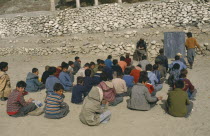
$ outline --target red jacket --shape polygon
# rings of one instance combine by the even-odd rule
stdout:
[[[150,94],[154,91],[154,88],[152,84],[147,83],[146,86],[147,87]]]
[[[134,77],[134,82],[137,83],[138,83],[138,82],[140,75],[140,70],[134,69],[133,69],[130,74],[130,75]]]
[[[192,84],[189,79],[185,78],[182,78],[180,79],[184,81],[184,86],[183,90],[186,91],[191,90],[189,91],[193,92],[191,91],[195,89],[193,85]]]
[[[126,58],[125,61],[127,64],[127,66],[130,66],[131,64],[131,58]]]

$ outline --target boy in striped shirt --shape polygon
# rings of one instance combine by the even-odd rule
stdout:
[[[46,101],[45,113],[45,117],[51,119],[57,119],[65,117],[69,112],[69,106],[64,102],[63,101],[64,97],[63,96],[64,87],[60,83],[56,83],[54,86],[54,92],[47,96]]]

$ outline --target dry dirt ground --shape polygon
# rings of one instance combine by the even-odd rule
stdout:
[[[43,115],[39,116],[29,116],[18,118],[9,117],[6,113],[6,102],[0,102],[0,136],[43,136],[47,135],[56,136],[65,136],[69,135],[78,136],[93,136],[97,135],[104,136],[135,136],[139,135],[144,136],[210,136],[210,119],[209,115],[210,111],[210,83],[209,85],[210,76],[209,72],[210,68],[210,56],[197,56],[193,70],[189,70],[189,77],[192,83],[194,84],[198,91],[192,114],[189,118],[174,118],[165,113],[163,104],[167,98],[168,87],[165,83],[163,89],[156,96],[163,96],[163,101],[158,102],[157,106],[150,110],[145,112],[141,111],[131,111],[126,108],[126,100],[129,97],[125,97],[123,102],[115,107],[110,107],[112,114],[111,120],[106,124],[101,124],[100,126],[90,127],[82,124],[79,119],[79,114],[81,109],[81,105],[77,105],[70,103],[71,93],[65,93],[66,96],[65,101],[70,105],[70,113],[64,119],[54,120],[46,119]],[[136,43],[139,38],[143,37],[150,42],[154,40],[160,43],[163,38],[163,32],[170,31],[183,31],[183,28],[159,29],[160,28],[148,29],[137,29],[138,33],[137,36],[128,38],[122,37],[118,38],[114,36],[105,39],[105,33],[95,34],[81,34],[57,37],[51,37],[45,38],[40,36],[12,38],[0,39],[0,47],[8,47],[12,46],[17,47],[59,47],[62,41],[75,37],[79,37],[82,41],[72,41],[71,44],[78,46],[88,43],[92,44],[96,43],[109,42],[117,43],[121,42]],[[0,61],[5,61],[9,63],[9,69],[8,73],[10,77],[13,89],[17,81],[21,80],[25,80],[27,73],[30,72],[33,67],[37,67],[39,70],[41,75],[46,65],[57,66],[63,61],[67,62],[74,59],[75,55],[71,54],[67,55],[33,56],[17,55],[0,56]],[[83,65],[85,62],[96,61],[97,58],[105,59],[107,54],[98,54],[94,56],[86,54],[79,54]],[[42,92],[32,93],[26,96],[26,99],[31,98],[42,101],[43,103],[45,96],[45,90],[40,91]],[[199,43],[210,43],[209,35],[201,34],[196,35]],[[36,43],[41,39],[52,39],[60,42],[56,42],[44,44],[40,44]],[[89,42],[88,38],[88,37],[92,36],[94,40]],[[116,33],[123,33],[128,30],[123,30]],[[148,33],[151,35],[147,36],[143,35],[143,33]],[[192,31],[194,34],[197,30],[193,28]],[[153,33],[159,31],[158,35]],[[108,35],[113,35],[113,33],[108,33]]]
[[[82,124],[79,119],[79,114],[81,109],[81,105],[77,105],[70,103],[71,93],[66,93],[65,101],[70,105],[70,113],[64,118],[57,120],[46,119],[43,115],[39,116],[29,116],[17,118],[9,117],[6,113],[6,102],[0,102],[0,126],[1,136],[43,136],[48,135],[57,136],[55,135],[64,136],[70,135],[77,136],[87,135],[92,136],[98,135],[105,136],[126,136],[130,135],[135,136],[139,135],[146,136],[208,136],[210,133],[210,119],[209,115],[210,109],[210,90],[209,77],[210,57],[204,56],[197,56],[194,68],[189,71],[189,77],[192,83],[194,84],[198,91],[196,101],[194,101],[194,106],[192,114],[189,118],[175,118],[165,113],[163,109],[164,108],[163,103],[167,98],[168,86],[164,83],[164,88],[156,95],[164,97],[163,101],[158,102],[157,106],[150,110],[145,112],[141,111],[131,111],[126,108],[126,100],[129,97],[125,97],[123,102],[115,107],[110,107],[112,114],[111,120],[106,124],[101,124],[100,126],[90,127]],[[73,55],[64,56],[54,55],[45,57],[35,56],[20,56],[12,55],[5,57],[1,57],[1,61],[7,61],[9,64],[9,69],[8,73],[11,79],[12,84],[12,88],[14,88],[17,81],[21,80],[25,80],[27,73],[34,67],[38,67],[41,74],[44,70],[44,65],[51,65],[58,66],[61,61],[68,61],[73,59]],[[45,96],[45,90],[40,91],[42,92],[32,93],[26,96],[26,99],[31,98],[42,101],[43,103]],[[80,55],[83,64],[92,60],[95,62],[96,58],[89,55]],[[97,58],[105,59],[105,56],[98,55]],[[31,61],[28,61],[29,57]]]

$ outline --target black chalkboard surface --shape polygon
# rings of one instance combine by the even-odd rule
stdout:
[[[177,53],[181,53],[184,59],[186,51],[185,50],[185,33],[183,32],[164,32],[164,52],[165,56],[167,56],[169,58],[174,58]]]

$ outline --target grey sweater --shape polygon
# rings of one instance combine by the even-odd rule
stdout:
[[[140,110],[146,110],[144,111],[150,110],[151,106],[151,103],[153,103],[153,104],[158,101],[157,97],[152,97],[148,90],[143,84],[139,83],[133,87],[131,93],[131,98],[127,100],[127,107],[131,109]]]

